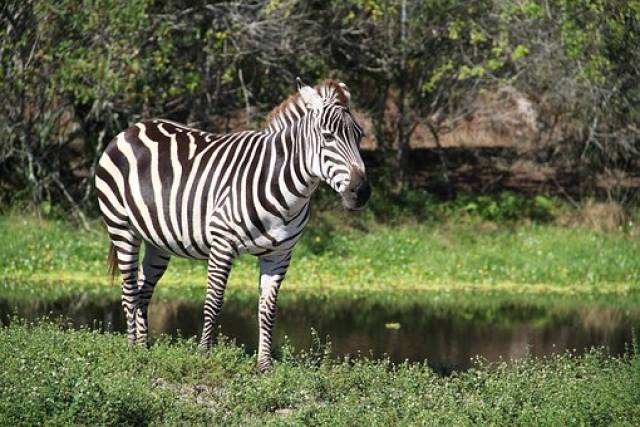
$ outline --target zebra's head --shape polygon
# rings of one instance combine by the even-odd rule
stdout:
[[[323,181],[341,195],[344,207],[350,210],[360,210],[365,206],[371,194],[371,188],[366,177],[364,164],[359,151],[359,143],[364,134],[363,130],[356,122],[349,109],[350,99],[350,94],[345,84],[329,81],[313,88],[303,83],[301,79],[297,77],[297,86],[299,94],[306,107],[310,111],[311,141],[313,156],[311,163],[312,172]]]

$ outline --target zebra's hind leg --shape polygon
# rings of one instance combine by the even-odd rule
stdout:
[[[155,286],[165,272],[171,256],[145,241],[145,251],[143,260],[138,273],[138,278],[139,300],[136,313],[137,344],[142,345],[147,345],[148,335],[148,307],[154,291]]]
[[[258,311],[259,331],[259,340],[257,362],[257,369],[261,372],[266,372],[271,368],[272,364],[271,352],[272,340],[272,335],[277,309],[277,297],[279,289],[287,271],[291,257],[291,252],[269,255],[260,257],[260,295]]]
[[[139,290],[137,281],[138,271],[138,258],[140,246],[140,239],[131,232],[121,230],[117,233],[113,233],[108,227],[115,252],[118,268],[122,276],[122,305],[126,316],[128,341],[131,346],[136,342],[136,311],[139,301]]]
[[[213,342],[216,322],[224,301],[224,294],[229,273],[236,254],[230,245],[225,242],[216,239],[210,250],[208,260],[208,279],[207,290],[204,307],[204,321],[202,334],[199,346],[204,350],[209,349]]]

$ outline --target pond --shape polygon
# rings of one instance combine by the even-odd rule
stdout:
[[[438,314],[418,304],[399,309],[380,304],[364,306],[358,302],[335,304],[325,301],[300,301],[290,303],[279,309],[275,332],[276,354],[286,335],[295,349],[308,349],[313,346],[312,327],[323,341],[328,337],[334,356],[357,355],[375,358],[389,357],[394,362],[427,360],[430,366],[443,374],[472,367],[472,359],[477,355],[491,362],[521,358],[528,355],[541,356],[571,350],[580,353],[593,346],[607,346],[611,354],[622,354],[632,339],[633,331],[640,331],[640,311],[631,311],[598,308],[586,309],[511,307],[501,311],[499,318],[481,319],[465,314]],[[0,315],[5,325],[14,314],[27,319],[34,319],[46,315],[53,317],[66,316],[75,328],[86,325],[119,332],[125,331],[125,321],[119,300],[97,301],[84,297],[49,302],[35,301],[18,304],[0,300]],[[150,326],[152,338],[162,334],[187,337],[200,334],[202,319],[202,304],[193,302],[174,302],[162,300],[153,302],[150,308]],[[228,300],[222,310],[220,322],[221,331],[251,352],[255,352],[257,340],[257,305]]]

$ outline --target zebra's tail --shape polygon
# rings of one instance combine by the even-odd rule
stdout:
[[[111,283],[113,284],[118,273],[118,262],[117,255],[115,247],[111,241],[110,243],[108,256],[107,263],[108,267],[108,271],[111,277]]]

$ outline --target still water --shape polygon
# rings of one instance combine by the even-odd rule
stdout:
[[[632,339],[633,331],[640,331],[640,311],[633,312],[601,308],[573,310],[535,309],[524,310],[514,307],[511,314],[508,309],[496,320],[479,320],[467,315],[446,314],[434,315],[424,308],[417,306],[401,309],[390,309],[383,306],[368,307],[364,310],[358,305],[341,304],[334,308],[318,310],[320,302],[287,304],[279,310],[275,330],[275,346],[282,344],[286,335],[295,349],[310,349],[313,345],[312,328],[323,341],[328,336],[334,356],[357,355],[376,358],[388,357],[394,362],[427,360],[430,366],[442,373],[469,368],[476,354],[489,361],[518,359],[530,355],[541,356],[571,350],[581,353],[593,346],[607,346],[611,354],[622,354]],[[0,300],[0,316],[6,325],[14,313],[31,320],[46,315],[51,317],[66,316],[75,327],[87,325],[122,332],[126,327],[123,313],[119,301],[93,301],[84,297],[53,302],[32,302],[16,305]],[[150,326],[152,338],[162,334],[187,337],[200,334],[202,319],[202,303],[155,301],[150,306]],[[257,340],[257,306],[228,301],[223,308],[220,323],[222,333],[244,346],[249,353],[255,351]]]

